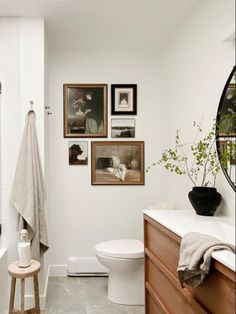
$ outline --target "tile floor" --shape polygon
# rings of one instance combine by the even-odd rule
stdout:
[[[56,278],[50,278],[49,282],[46,314],[144,314],[144,306],[132,306],[118,305],[111,302],[107,299],[107,277],[89,277],[65,278],[60,277]]]

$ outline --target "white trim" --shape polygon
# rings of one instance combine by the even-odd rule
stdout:
[[[89,257],[85,258],[74,258],[68,259],[68,265],[72,262],[76,264],[71,268],[75,268],[71,271],[70,267],[68,273],[68,267],[67,265],[50,265],[49,268],[49,277],[59,277],[76,276],[97,276],[102,275],[106,276],[108,271],[105,267],[103,267],[95,257]]]
[[[49,277],[67,277],[67,265],[49,265]]]
[[[45,284],[45,286],[43,294],[40,295],[40,305],[41,311],[45,311],[46,309],[46,302],[48,286],[49,276],[50,270],[50,266],[48,266],[46,277]],[[35,303],[35,300],[34,295],[25,295],[25,304],[26,308],[29,308],[34,307]]]

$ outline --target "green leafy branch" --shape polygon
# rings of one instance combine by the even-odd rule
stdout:
[[[217,174],[220,170],[220,166],[216,149],[215,137],[216,123],[214,119],[213,125],[210,131],[204,136],[202,131],[201,124],[197,124],[194,120],[193,125],[196,130],[197,135],[193,143],[187,144],[183,144],[180,130],[176,130],[175,143],[174,148],[169,148],[165,150],[162,154],[160,159],[152,164],[152,166],[163,165],[165,168],[167,170],[178,175],[187,175],[191,181],[194,186],[198,185],[203,186],[207,186],[211,185],[215,187]],[[187,156],[186,150],[188,147],[191,154],[191,158]],[[147,170],[147,172],[151,169],[150,165]]]

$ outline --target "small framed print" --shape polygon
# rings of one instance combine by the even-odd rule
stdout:
[[[88,165],[88,142],[82,141],[69,141],[69,165]]]
[[[135,84],[112,84],[111,87],[111,111],[112,115],[136,115],[137,113],[137,85]]]
[[[111,119],[111,137],[114,138],[135,138],[135,119],[131,118],[132,119],[124,118],[120,118],[118,119]]]
[[[64,94],[64,137],[75,138],[107,137],[107,84],[64,84],[63,88]]]
[[[91,158],[91,175],[92,185],[144,185],[144,141],[97,141],[95,142],[91,142],[92,157]]]

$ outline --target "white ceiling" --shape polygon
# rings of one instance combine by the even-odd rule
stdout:
[[[199,0],[29,0],[25,1],[19,0],[0,0],[0,16],[44,16],[46,23],[46,31],[50,49],[111,50],[158,50],[165,42],[182,23],[185,18],[192,11]]]

